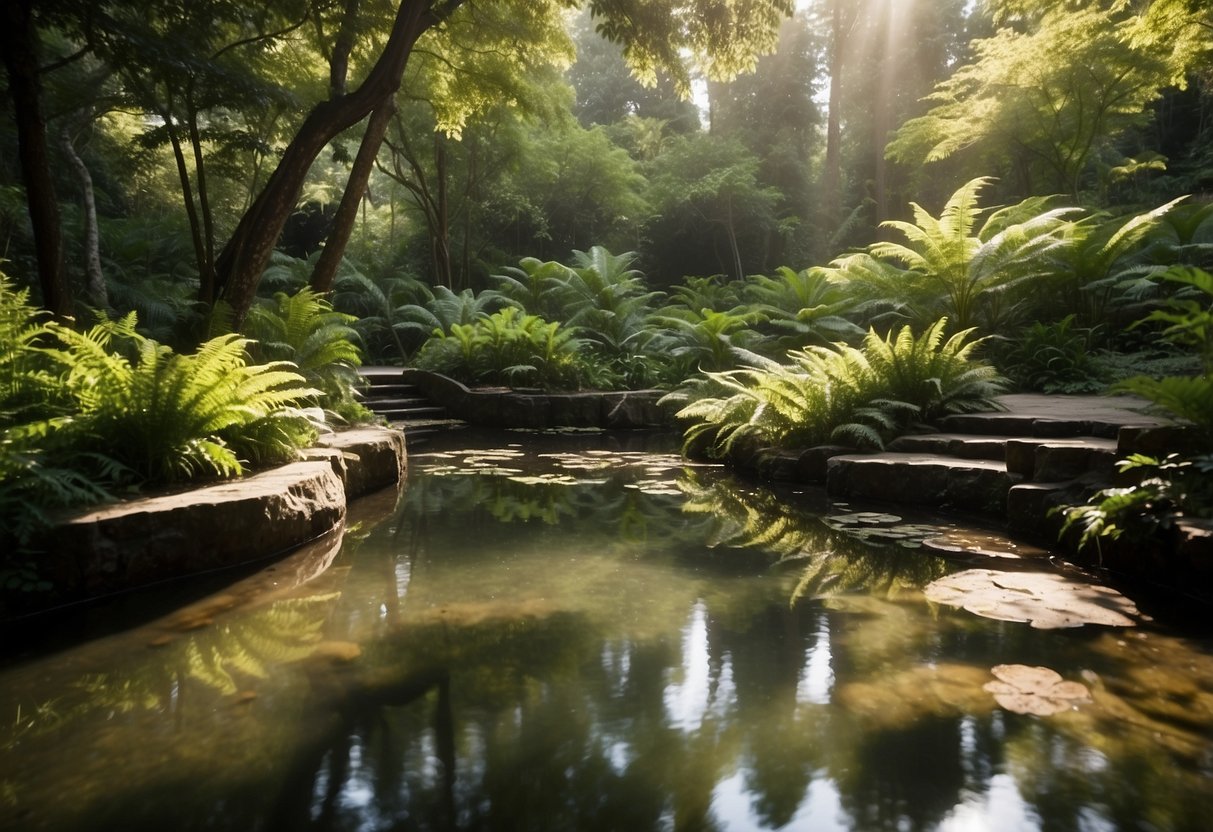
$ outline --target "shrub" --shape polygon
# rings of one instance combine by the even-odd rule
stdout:
[[[707,383],[700,381],[666,400],[686,403],[677,416],[690,424],[684,435],[687,449],[705,447],[709,454],[720,457],[760,447],[805,447],[832,441],[846,441],[862,447],[882,448],[886,440],[920,422],[945,414],[993,407],[992,397],[1002,390],[1002,380],[990,366],[973,360],[970,354],[981,341],[968,341],[970,329],[943,340],[947,319],[940,319],[917,338],[908,326],[883,338],[870,329],[859,349],[842,344],[791,351],[786,366],[750,353],[743,356],[753,366],[706,375]]]
[[[519,386],[538,386],[555,389],[577,389],[587,381],[588,371],[577,355],[583,343],[569,330],[534,315],[528,315],[512,306],[470,323],[452,325],[448,334],[438,329],[416,356],[414,363],[418,368],[438,372],[468,383]]]
[[[1100,539],[1118,539],[1125,534],[1140,540],[1170,526],[1177,513],[1192,517],[1213,517],[1213,455],[1207,454],[1186,457],[1174,453],[1163,459],[1135,454],[1117,464],[1121,472],[1138,471],[1144,475],[1140,483],[1134,486],[1103,489],[1095,493],[1086,504],[1064,508],[1065,522],[1060,534],[1065,535],[1071,528],[1080,528],[1082,532],[1078,545],[1080,550],[1092,542],[1098,546]]]
[[[1113,389],[1136,394],[1148,399],[1156,408],[1198,427],[1204,436],[1213,435],[1213,274],[1197,269],[1177,267],[1161,275],[1166,280],[1181,284],[1184,288],[1168,301],[1166,308],[1154,311],[1136,325],[1159,322],[1167,324],[1161,334],[1165,340],[1194,350],[1202,362],[1203,372],[1194,376],[1166,376],[1159,378],[1136,376],[1117,383]]]
[[[1059,392],[1072,393],[1095,392],[1103,389],[1104,385],[1090,355],[1093,330],[1074,326],[1075,316],[1071,314],[1059,321],[1049,323],[1037,322],[1023,329],[1000,349],[996,361],[1000,370],[1021,389],[1051,393]]]

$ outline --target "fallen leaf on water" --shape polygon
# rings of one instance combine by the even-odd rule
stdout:
[[[994,666],[991,671],[997,680],[983,684],[984,689],[992,694],[1000,706],[1015,713],[1047,716],[1070,710],[1078,704],[1092,701],[1089,690],[1083,684],[1064,680],[1056,671],[1045,667],[1011,664]]]
[[[1060,574],[1047,572],[1010,573],[987,569],[970,569],[934,581],[923,591],[928,600],[960,608],[989,619],[1029,623],[1033,628],[1046,629],[1075,627],[1091,624],[1126,627],[1135,626],[1139,613],[1133,602],[1108,587],[1076,581]]]

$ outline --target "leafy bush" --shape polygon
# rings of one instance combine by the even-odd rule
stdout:
[[[528,315],[514,307],[507,307],[487,317],[465,324],[453,324],[448,333],[438,330],[416,355],[414,363],[418,368],[438,372],[468,383],[519,386],[537,386],[552,389],[578,389],[588,380],[588,371],[577,355],[583,344],[572,331],[534,315]]]
[[[762,317],[758,312],[739,307],[726,311],[718,311],[708,308],[693,310],[672,306],[653,318],[653,324],[669,331],[663,341],[669,355],[677,359],[678,375],[682,376],[699,371],[718,371],[737,366],[736,349],[756,349],[760,337],[752,325]]]
[[[1213,517],[1213,455],[1205,454],[1186,458],[1174,453],[1164,459],[1135,454],[1117,464],[1121,472],[1140,471],[1146,476],[1135,486],[1102,489],[1085,504],[1064,509],[1065,521],[1062,530],[1063,535],[1074,527],[1082,530],[1078,545],[1080,549],[1093,542],[1098,546],[1100,539],[1118,539],[1124,535],[1140,540],[1168,527],[1177,514],[1193,517]]]
[[[1074,326],[1075,317],[1072,313],[1059,321],[1049,323],[1037,322],[1023,329],[1005,343],[997,353],[996,362],[1000,370],[1021,389],[1049,393],[1087,393],[1101,391],[1105,386],[1090,355],[1093,330]]]
[[[796,271],[785,266],[779,268],[773,276],[758,275],[747,278],[741,295],[752,309],[760,314],[764,323],[777,334],[782,335],[781,343],[785,349],[811,344],[826,344],[840,340],[852,342],[862,337],[863,330],[846,317],[858,304],[858,299],[827,269],[815,268]]]
[[[501,293],[527,312],[560,323],[585,342],[587,349],[585,367],[595,378],[594,386],[648,387],[667,377],[669,368],[653,358],[661,353],[664,341],[655,325],[656,304],[663,295],[648,290],[643,274],[632,267],[636,259],[634,251],[615,255],[602,246],[595,246],[586,251],[574,251],[571,267],[554,261],[543,262],[533,258],[524,258],[517,268],[509,267],[494,277]]]
[[[1213,274],[1197,269],[1177,267],[1161,275],[1165,280],[1181,284],[1185,289],[1169,300],[1166,308],[1155,311],[1141,321],[1140,325],[1157,322],[1167,324],[1161,334],[1163,338],[1178,345],[1192,348],[1202,362],[1203,372],[1194,376],[1166,376],[1159,378],[1136,376],[1117,383],[1114,389],[1139,395],[1147,399],[1158,409],[1198,427],[1204,436],[1213,435]]]
[[[839,440],[863,447],[882,447],[887,439],[917,423],[943,415],[993,407],[992,397],[1002,390],[1002,380],[992,367],[972,359],[971,354],[980,341],[968,341],[970,329],[943,340],[947,321],[941,318],[917,338],[908,326],[883,338],[870,329],[859,349],[842,344],[791,351],[787,366],[750,353],[743,356],[753,366],[706,375],[707,383],[700,381],[666,399],[686,404],[677,416],[690,424],[685,433],[686,447],[720,457],[760,447],[805,447]]]

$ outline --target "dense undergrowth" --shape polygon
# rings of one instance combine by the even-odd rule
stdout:
[[[293,460],[299,449],[310,445],[339,413],[357,419],[365,413],[352,397],[358,351],[338,327],[347,322],[322,300],[304,294],[263,309],[254,328],[268,336],[260,342],[232,333],[218,335],[182,354],[138,331],[135,312],[113,319],[101,313],[91,327],[79,330],[52,320],[29,303],[28,292],[16,290],[9,279],[0,274],[0,526],[6,553],[28,547],[59,509],[107,501],[147,487],[243,475],[248,469]]]

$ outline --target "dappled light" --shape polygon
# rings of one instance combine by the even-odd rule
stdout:
[[[8,0],[0,23],[0,567],[0,827],[42,832],[122,829],[457,830],[1200,830],[1213,812],[1213,646],[1207,634],[1213,572],[1213,5],[1195,0],[393,0],[375,3],[298,0]]]

